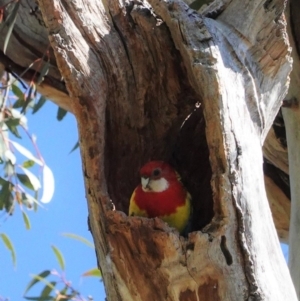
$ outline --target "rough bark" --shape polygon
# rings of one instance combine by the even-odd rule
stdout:
[[[216,1],[200,16],[179,0],[139,2],[126,1],[82,2],[39,0],[58,66],[72,99],[72,108],[78,121],[81,148],[91,227],[107,293],[107,300],[297,300],[276,234],[266,196],[263,180],[262,144],[270,128],[287,90],[287,79],[291,66],[283,16],[284,1]],[[185,239],[158,219],[128,218],[124,213],[112,210],[111,198],[117,209],[126,210],[129,196],[138,179],[136,173],[140,164],[151,158],[170,160],[183,175],[186,184],[192,195],[195,208],[194,229],[199,230],[192,233]]]
[[[57,64],[52,49],[49,45],[47,34],[47,29],[43,20],[39,7],[35,1],[31,0],[24,0],[21,4],[19,14],[6,55],[0,52],[0,71],[3,67],[7,70],[19,75],[34,61],[42,58],[48,48],[49,49],[50,65],[50,71],[42,84],[38,86],[38,90],[47,97],[53,100],[59,105],[65,109],[71,111],[72,109],[71,99],[66,90],[65,83],[57,67]],[[285,226],[289,221],[289,215],[286,214],[280,215],[280,212],[288,211],[290,206],[289,197],[286,197],[286,185],[289,190],[289,181],[283,185],[277,180],[283,170],[288,176],[287,167],[287,148],[280,143],[280,138],[272,129],[266,139],[264,149],[264,155],[268,162],[281,170],[271,169],[266,176],[271,179],[266,186],[267,192],[273,215],[277,231],[281,240],[286,242],[288,238],[288,230]],[[28,81],[37,78],[42,67],[46,62],[48,57],[44,56],[42,63],[36,62],[30,70],[21,77]],[[169,158],[172,163],[176,165],[176,161],[181,161],[177,157],[190,156],[188,151],[181,151],[173,158],[169,150],[165,150],[164,156]],[[178,136],[175,145],[179,145],[185,141],[190,141],[191,135],[188,130]],[[196,8],[201,7],[200,12],[205,12],[208,7],[202,4],[208,4],[213,1],[196,1],[191,5]],[[200,216],[194,223],[198,224],[198,229],[210,219],[210,213],[209,216]],[[208,209],[207,207],[208,200],[206,200],[197,207],[198,214]],[[2,48],[7,30],[5,27],[0,36],[0,44]],[[204,188],[209,184],[210,176],[204,177],[201,182]],[[196,125],[195,121],[190,120],[187,128],[193,131]],[[127,199],[120,203],[119,209],[127,210]],[[279,191],[283,198],[273,197],[275,191]],[[218,8],[218,2],[214,2],[210,9],[214,6],[216,11]],[[190,190],[197,194],[197,188],[189,187]],[[195,165],[192,159],[189,169],[190,171]],[[295,27],[297,31],[297,15],[295,12]],[[200,169],[207,170],[209,167],[202,165]],[[7,2],[6,0],[0,0],[0,6]],[[10,10],[5,10],[5,16],[6,18]],[[204,136],[204,129],[201,129],[200,135]],[[207,157],[207,148],[202,155]],[[172,116],[165,115],[164,118],[168,118],[172,119]],[[189,134],[189,139],[183,138]],[[204,149],[198,146],[198,150]],[[132,188],[124,188],[128,191]],[[273,124],[274,129],[277,126]]]

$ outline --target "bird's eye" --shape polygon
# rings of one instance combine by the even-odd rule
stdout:
[[[161,174],[161,170],[159,169],[154,169],[152,173],[153,176],[156,177],[160,175]]]

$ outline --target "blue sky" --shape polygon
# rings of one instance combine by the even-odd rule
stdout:
[[[73,233],[84,237],[92,242],[92,238],[87,225],[87,207],[83,183],[79,150],[69,153],[77,141],[77,129],[74,116],[68,114],[60,123],[56,119],[57,106],[47,101],[40,111],[34,115],[28,114],[28,120],[29,132],[37,135],[37,144],[47,164],[54,173],[55,181],[55,193],[52,201],[36,212],[27,211],[31,224],[31,230],[26,231],[20,210],[16,210],[12,217],[5,219],[1,214],[0,221],[0,233],[5,233],[13,242],[17,257],[17,265],[14,269],[10,254],[1,241],[0,246],[0,269],[1,273],[0,290],[0,299],[21,300],[25,289],[31,279],[29,274],[37,274],[47,269],[55,269],[60,271],[56,258],[50,246],[55,245],[63,253],[66,264],[66,279],[71,281],[74,288],[80,291],[85,298],[89,295],[93,296],[95,301],[105,301],[105,295],[103,285],[97,278],[91,277],[86,278],[81,277],[82,273],[97,266],[94,250],[81,242],[61,236],[61,233],[66,232]],[[37,296],[44,286],[37,286],[35,290],[29,291],[28,296]],[[32,150],[32,146],[24,137],[20,140],[16,139],[20,144],[24,144]]]
[[[57,106],[48,101],[41,110],[35,115],[28,114],[29,131],[37,136],[37,144],[48,166],[52,169],[55,179],[55,193],[51,202],[45,205],[45,209],[40,208],[36,213],[32,211],[27,212],[31,222],[31,229],[26,231],[20,210],[16,210],[13,216],[5,220],[1,215],[0,220],[0,232],[8,235],[13,243],[17,256],[17,265],[15,269],[8,251],[0,241],[0,269],[1,273],[0,290],[0,300],[7,298],[11,300],[21,300],[25,289],[31,279],[29,274],[37,274],[47,269],[55,269],[60,271],[59,266],[50,245],[55,245],[63,253],[66,264],[66,279],[71,281],[74,288],[79,291],[87,299],[88,295],[92,295],[95,301],[105,301],[105,294],[103,284],[96,278],[81,278],[82,273],[96,266],[95,251],[84,244],[62,236],[64,232],[73,233],[84,237],[93,242],[87,226],[87,208],[82,175],[79,149],[69,155],[69,152],[77,141],[77,131],[75,119],[70,113],[60,122],[56,121]],[[26,295],[30,296],[37,296],[44,286],[37,286]],[[17,141],[30,149],[30,143],[24,139]],[[283,252],[287,258],[287,246],[284,246]]]

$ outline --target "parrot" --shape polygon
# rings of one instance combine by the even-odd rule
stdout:
[[[138,216],[150,218],[159,217],[170,226],[177,229],[181,235],[185,235],[190,221],[191,211],[191,196],[182,184],[180,176],[173,168],[171,165],[163,161],[150,161],[143,166],[140,170],[141,183],[134,190],[130,199],[129,212],[129,216]]]

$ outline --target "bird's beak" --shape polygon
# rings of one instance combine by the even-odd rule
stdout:
[[[144,189],[149,189],[149,186],[150,178],[141,177],[141,184]]]

